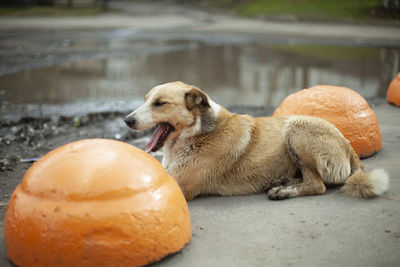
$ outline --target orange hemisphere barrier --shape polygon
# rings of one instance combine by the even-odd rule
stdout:
[[[390,83],[386,96],[387,101],[397,106],[400,106],[400,73],[398,73],[395,79]]]
[[[160,259],[169,254],[179,251],[191,238],[190,218],[186,201],[179,187],[154,158],[133,146],[117,141],[101,139],[92,139],[71,143],[54,150],[43,157],[27,171],[21,183],[13,193],[7,209],[4,225],[4,235],[8,257],[15,264],[20,266],[141,266]]]
[[[361,157],[367,157],[372,155],[379,151],[382,146],[381,133],[377,118],[375,114],[364,98],[354,91],[348,88],[335,86],[323,85],[318,85],[308,89],[304,89],[287,97],[274,112],[272,116],[283,115],[307,115],[320,117],[334,124],[349,141],[356,152]]]

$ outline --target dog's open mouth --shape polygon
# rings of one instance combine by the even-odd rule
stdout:
[[[158,150],[163,146],[164,142],[169,135],[174,129],[173,126],[168,123],[162,123],[158,124],[149,142],[146,146],[146,150],[145,150],[147,153],[152,152],[154,152]]]

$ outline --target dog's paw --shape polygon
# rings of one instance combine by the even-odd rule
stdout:
[[[273,188],[268,191],[268,195],[269,199],[274,200],[281,200],[289,198],[298,196],[298,191],[296,187],[292,186],[278,186]]]
[[[269,190],[267,194],[268,194],[269,199],[274,200],[279,200],[287,198],[282,195],[281,190],[285,187],[283,186],[276,186]]]
[[[286,185],[289,181],[290,180],[282,176],[280,179],[274,180],[268,184],[263,188],[263,191],[267,193],[268,192],[273,188]]]

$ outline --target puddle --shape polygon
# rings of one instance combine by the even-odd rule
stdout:
[[[211,45],[193,41],[191,42],[182,41],[169,44],[173,49],[154,49],[150,51],[144,50],[138,53],[122,53],[110,54],[105,57],[60,64],[52,67],[30,70],[11,75],[0,77],[0,97],[9,104],[54,104],[91,101],[114,101],[124,100],[141,101],[150,88],[158,84],[171,81],[180,80],[196,85],[208,93],[215,101],[227,106],[263,106],[268,107],[277,106],[287,95],[304,88],[319,84],[327,84],[344,86],[354,89],[368,99],[384,95],[390,81],[399,70],[399,49],[387,48],[336,47],[330,46],[275,46],[256,44],[223,44]]]

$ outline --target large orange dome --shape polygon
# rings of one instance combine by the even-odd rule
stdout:
[[[17,266],[141,266],[160,259],[169,254],[179,251],[191,238],[190,218],[186,201],[178,185],[166,172],[157,160],[135,147],[118,141],[99,139],[93,139],[74,142],[53,150],[42,158],[27,171],[21,183],[15,190],[9,202],[4,224],[4,234],[8,258]]]
[[[272,116],[283,115],[307,115],[320,117],[334,124],[350,142],[353,148],[360,157],[367,157],[372,155],[381,149],[382,145],[381,134],[380,128],[375,114],[368,104],[366,100],[356,92],[348,88],[344,87],[324,85],[318,85],[308,89],[304,89],[287,97],[274,112]]]
[[[390,83],[389,88],[388,87],[386,98],[388,102],[393,104],[397,106],[400,106],[400,73],[398,73],[394,80]]]

